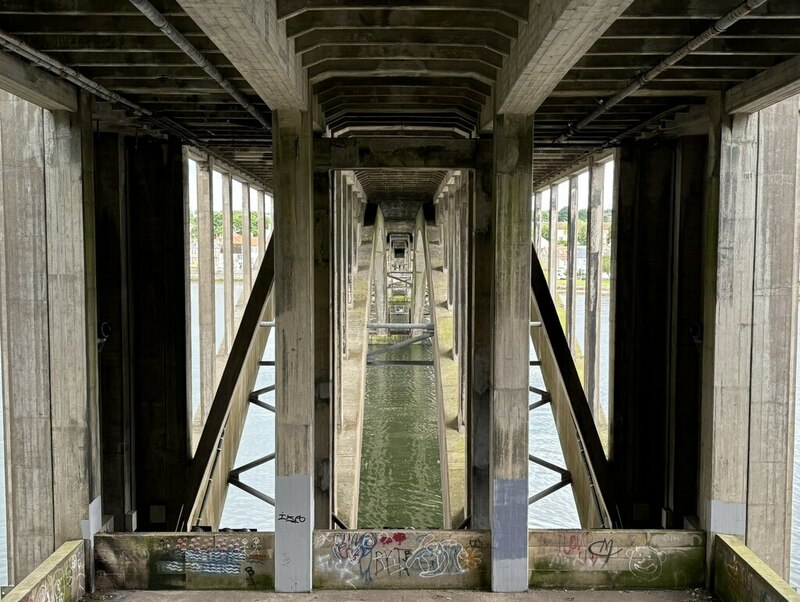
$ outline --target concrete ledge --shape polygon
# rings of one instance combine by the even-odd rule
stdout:
[[[488,532],[460,531],[389,530],[385,531],[315,531],[313,558],[313,589],[475,589],[488,588],[491,562],[491,540]]]
[[[100,590],[118,589],[165,590],[265,590],[274,588],[274,534],[249,532],[215,533],[196,533],[103,534],[95,536],[95,554],[96,588]]]
[[[800,601],[800,595],[772,569],[768,566],[737,537],[725,535],[716,535],[714,542],[714,591],[724,602],[744,602],[757,601],[761,602]]]
[[[85,593],[85,557],[84,544],[82,540],[65,542],[51,556],[24,579],[4,598],[4,602],[32,602],[42,600],[57,600],[61,602],[77,602],[82,599]]]
[[[706,533],[698,531],[585,530],[563,530],[543,531],[529,531],[529,561],[530,573],[529,584],[530,588],[641,589],[682,589],[703,587],[705,579],[705,555]]]

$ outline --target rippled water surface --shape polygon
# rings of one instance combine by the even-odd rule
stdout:
[[[363,423],[361,479],[359,494],[358,524],[360,528],[443,528],[442,486],[438,434],[438,419],[433,366],[377,366],[367,366]],[[386,360],[432,360],[431,346],[422,342],[379,356]],[[370,351],[375,351],[380,346],[370,345]]]

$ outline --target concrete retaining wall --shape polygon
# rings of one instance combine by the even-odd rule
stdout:
[[[315,533],[313,560],[313,585],[315,589],[439,589],[468,589],[489,588],[491,542],[489,532],[390,530],[385,531],[319,531]]]
[[[266,590],[274,587],[274,533],[239,532],[235,533],[163,533],[98,535],[95,539],[96,589],[187,590],[217,589],[224,590]]]
[[[531,588],[655,589],[677,589],[703,587],[705,578],[705,554],[706,536],[704,532],[686,531],[567,530],[559,531],[529,531],[529,559],[530,575],[529,584]]]
[[[714,547],[714,591],[724,602],[765,602],[800,601],[800,595],[796,592],[773,570],[768,566],[736,537],[724,535],[716,535]]]
[[[488,589],[490,582],[491,541],[489,531],[340,530],[315,531],[313,545],[313,589]],[[529,532],[529,583],[532,588],[680,589],[704,586],[706,537],[703,532],[673,531],[556,530]],[[270,590],[274,588],[274,533],[186,533],[98,534],[95,539],[96,584],[98,589],[187,590],[195,589]]]
[[[82,540],[65,542],[43,563],[32,572],[11,591],[7,596],[3,598],[4,602],[31,602],[43,600],[53,600],[61,602],[77,602],[82,599],[85,593],[85,557],[84,544]]]

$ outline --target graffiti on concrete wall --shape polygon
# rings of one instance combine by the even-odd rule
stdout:
[[[273,584],[273,534],[244,532],[217,534],[177,534],[117,535],[99,536],[96,541],[96,557],[98,589],[263,589]]]
[[[580,583],[592,587],[686,587],[703,584],[705,539],[703,533],[693,532],[663,531],[557,530],[553,531],[531,531],[529,538],[529,552],[531,569],[531,584],[546,587],[559,587],[575,580],[574,574],[581,573]]]
[[[55,567],[40,577],[34,572],[13,590],[22,594],[20,599],[24,602],[78,602],[85,596],[85,569],[84,546],[82,541],[65,543],[49,559],[56,560]]]
[[[406,531],[325,531],[317,533],[314,546],[314,580],[319,587],[412,587],[416,584],[425,587],[476,586],[484,583],[489,570],[489,554],[490,544],[488,534],[438,531],[430,532]]]

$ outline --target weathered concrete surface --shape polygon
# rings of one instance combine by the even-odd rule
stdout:
[[[557,273],[558,271],[558,222],[559,184],[553,184],[550,189],[549,230],[547,272],[547,278],[551,295],[554,299],[557,297],[558,283]]]
[[[274,584],[274,533],[160,533],[138,534],[101,534],[95,538],[95,552],[96,588],[100,591],[111,589],[195,590],[215,589],[236,590],[257,590],[272,589]]]
[[[757,600],[767,602],[794,601],[800,600],[800,595],[760,558],[744,545],[740,539],[732,536],[716,535],[714,546],[714,591],[727,602],[748,602]]]
[[[597,423],[599,426],[599,417],[602,412],[600,400],[601,328],[602,259],[603,239],[603,199],[605,163],[593,163],[589,167],[589,201],[587,210],[585,304],[584,345],[584,386],[588,402]]]
[[[193,428],[202,428],[212,405],[217,383],[216,370],[215,314],[216,310],[215,293],[213,200],[214,187],[213,183],[212,162],[197,163],[197,218],[198,278],[199,354],[200,378],[200,400],[197,414],[193,416]]]
[[[498,115],[495,119],[494,146],[494,192],[495,196],[494,235],[495,264],[491,315],[494,336],[492,355],[492,407],[490,480],[491,484],[492,574],[492,590],[509,592],[526,590],[527,560],[526,543],[528,504],[528,424],[529,368],[527,354],[518,352],[527,348],[530,317],[531,179],[533,118],[521,115]]]
[[[699,588],[705,583],[706,534],[698,531],[629,531],[605,530],[578,530],[530,531],[529,536],[530,574],[530,586],[544,588],[574,587],[604,589],[624,588],[633,590]]]
[[[485,532],[463,531],[438,531],[393,530],[389,531],[332,531],[315,533],[314,554],[314,589],[394,589],[419,587],[476,589],[488,587],[491,549],[489,534]]]
[[[370,271],[372,252],[372,228],[365,231],[358,253],[357,271],[353,276],[352,307],[348,308],[345,300],[340,311],[346,312],[347,329],[346,334],[347,355],[341,361],[341,430],[337,433],[335,466],[335,481],[337,485],[337,514],[349,528],[357,527],[358,499],[360,478],[361,428],[363,414],[364,380],[366,364],[366,324],[370,285]],[[338,267],[343,268],[343,261]]]
[[[8,602],[38,602],[44,600],[55,600],[59,602],[80,602],[84,597],[86,585],[84,540],[78,540],[65,542],[39,566],[23,580],[8,594],[2,599]]]
[[[307,112],[286,110],[273,112],[275,155],[275,206],[276,228],[275,280],[276,348],[276,468],[275,475],[276,555],[282,559],[275,576],[276,588],[283,592],[311,591],[311,553],[313,522],[314,428],[314,401],[313,196],[311,161],[311,115]]]
[[[447,455],[447,475],[448,491],[442,493],[449,494],[450,523],[453,528],[457,526],[465,519],[466,489],[466,440],[465,433],[459,431],[457,425],[458,416],[459,378],[458,364],[453,356],[453,328],[454,316],[444,300],[447,289],[447,274],[443,271],[442,247],[438,234],[434,233],[435,228],[429,226],[427,238],[431,288],[429,292],[429,301],[435,326],[435,333],[439,355],[437,363],[442,395],[445,440],[443,444]]]

